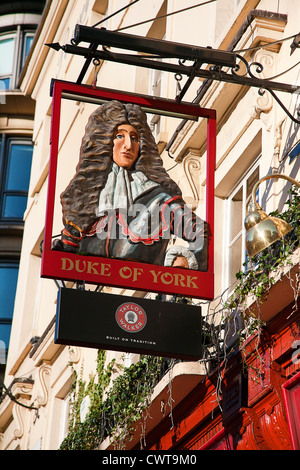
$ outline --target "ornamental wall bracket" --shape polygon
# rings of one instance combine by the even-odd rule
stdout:
[[[1,430],[6,429],[10,422],[12,422],[11,427],[11,432],[8,433],[6,439],[6,433],[0,434],[0,440],[2,449],[8,448],[12,441],[20,439],[23,437],[25,428],[26,410],[34,410],[37,412],[37,408],[29,404],[31,401],[34,382],[32,379],[26,378],[16,378],[8,388],[2,383],[4,390],[4,398],[1,417]]]
[[[252,114],[255,119],[263,119],[268,130],[270,129],[270,125],[268,122],[267,116],[270,112],[273,106],[273,98],[271,94],[267,92],[262,93],[259,89],[258,93],[258,97],[255,104],[253,108]],[[263,78],[265,78],[265,72],[270,76],[274,73],[274,56],[272,51],[264,50],[259,50],[255,55],[255,62],[261,64],[262,67],[259,68],[259,72],[262,69],[261,73]]]
[[[275,81],[268,79],[258,78],[264,69],[263,65],[256,61],[249,62],[241,55],[235,52],[224,51],[207,47],[202,47],[155,39],[112,31],[77,24],[75,28],[74,37],[69,44],[50,43],[45,45],[57,51],[62,49],[65,53],[85,57],[85,62],[76,82],[80,85],[89,66],[93,62],[95,66],[103,61],[110,61],[130,65],[165,71],[173,74],[178,84],[183,75],[187,77],[185,84],[177,88],[177,94],[174,101],[180,102],[195,78],[231,83],[244,86],[257,88],[262,96],[267,90],[294,123],[300,124],[300,115],[298,111],[296,118],[289,112],[278,97],[275,92],[298,93],[299,86]],[[136,52],[133,54],[112,52],[111,48],[123,49]],[[178,64],[168,60],[169,59],[178,59]],[[88,43],[89,47],[80,45],[80,43]]]
[[[188,181],[190,188],[192,192],[192,196],[185,199],[191,205],[191,209],[194,210],[196,209],[199,203],[200,199],[200,175],[201,167],[200,158],[200,154],[198,150],[189,148],[188,151],[183,160],[183,164],[184,172]]]
[[[43,363],[39,369],[39,379],[41,390],[41,394],[39,394],[37,399],[38,405],[39,406],[44,406],[46,405],[48,401],[49,391],[49,383],[51,370],[51,366],[46,363]]]

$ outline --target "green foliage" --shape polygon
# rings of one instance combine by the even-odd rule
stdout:
[[[135,423],[141,418],[144,411],[149,405],[152,391],[159,378],[161,359],[150,356],[141,356],[141,360],[127,368],[120,367],[113,361],[104,369],[105,357],[105,351],[99,351],[97,365],[97,377],[91,377],[88,384],[77,376],[74,371],[74,383],[72,393],[73,397],[70,416],[70,423],[68,435],[61,444],[60,450],[94,450],[104,438],[110,437],[117,447],[121,448],[124,440],[130,437],[135,427]],[[88,395],[91,399],[91,404],[88,416],[82,424],[80,421],[80,408],[83,398]],[[106,389],[111,380],[112,373],[118,369],[123,369],[107,390]]]

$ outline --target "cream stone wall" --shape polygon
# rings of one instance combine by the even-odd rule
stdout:
[[[84,58],[57,52],[46,47],[45,43],[58,42],[62,45],[71,41],[76,23],[91,26],[129,3],[122,0],[52,0],[35,43],[34,49],[21,83],[21,91],[34,99],[36,104],[33,132],[34,149],[32,170],[16,299],[5,381],[7,385],[16,380],[13,390],[21,402],[38,409],[26,409],[6,398],[0,405],[0,449],[57,449],[65,435],[67,427],[68,395],[72,381],[71,362],[78,373],[82,372],[86,381],[95,370],[96,350],[60,346],[53,343],[57,288],[53,280],[40,278],[40,248],[45,220],[50,149],[51,106],[50,85],[53,78],[76,82],[84,62]],[[267,95],[260,97],[256,89],[214,81],[200,102],[203,107],[216,109],[218,127],[215,196],[216,223],[215,246],[215,295],[217,299],[226,287],[228,260],[224,241],[228,228],[226,217],[227,197],[251,165],[261,157],[260,171],[261,177],[275,169],[299,179],[299,158],[289,164],[288,150],[297,140],[298,127],[289,119],[273,98]],[[167,18],[125,29],[128,26],[154,17],[163,12],[169,13],[198,4],[195,0],[182,1],[178,0],[143,0],[100,25],[110,30],[120,29],[125,33],[159,38],[199,46],[226,49],[235,38],[251,10],[258,9],[287,15],[287,21],[256,18],[241,36],[234,49],[248,49],[262,43],[270,43],[281,40],[276,46],[247,52],[247,60],[254,59],[265,64],[264,79],[288,69],[299,61],[299,50],[290,56],[290,41],[283,40],[299,30],[300,8],[298,0],[220,0]],[[206,132],[203,123],[187,123],[170,148],[172,159],[164,149],[162,155],[165,166],[187,196],[195,198],[200,202],[199,214],[203,214],[205,204]],[[84,129],[93,106],[86,103],[71,101],[63,104],[59,153],[59,163],[54,230],[58,234],[62,228],[59,194],[66,186],[74,173]],[[147,94],[151,86],[150,70],[106,62],[99,67],[96,86]],[[163,117],[157,140],[164,148],[181,121]],[[279,181],[267,191],[265,202],[268,210],[273,210],[278,203],[281,208],[284,200],[280,189],[287,187],[284,182]],[[176,83],[172,74],[162,73],[161,97],[175,99]],[[299,103],[299,95],[280,93],[280,98],[293,114]],[[277,80],[288,83],[299,83],[299,68],[295,67]],[[192,102],[203,82],[203,79],[195,79],[184,100]],[[137,292],[107,287],[102,291],[138,296]],[[93,83],[95,71],[91,65],[82,82],[89,85]],[[197,164],[192,167],[187,164],[193,158]],[[40,338],[37,344],[32,345],[31,338]],[[109,352],[107,357],[108,361],[117,354]],[[118,361],[123,361],[122,355],[118,353]],[[203,307],[204,314],[209,305]]]

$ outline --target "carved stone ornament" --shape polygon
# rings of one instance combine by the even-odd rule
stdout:
[[[41,393],[38,397],[37,399],[39,407],[40,406],[44,406],[46,405],[48,401],[49,391],[49,383],[51,368],[48,364],[44,363],[39,369],[39,381],[41,388]]]
[[[12,409],[12,413],[13,419],[14,424],[13,439],[19,439],[23,437],[24,431],[24,420],[26,416],[26,409],[19,404],[14,402]],[[20,402],[26,404],[27,401],[31,399],[32,393],[33,383],[28,383],[18,382],[13,386],[12,393],[16,398]]]
[[[80,359],[81,355],[80,348],[76,347],[73,346],[73,347],[69,349],[69,352],[70,362],[74,363],[78,363]]]
[[[14,423],[16,427],[14,431],[14,437],[16,438],[20,438],[23,436],[24,432],[24,408],[17,404],[14,404],[13,409],[13,413]]]
[[[195,149],[189,149],[186,155],[183,160],[183,165],[184,171],[190,187],[192,193],[192,197],[185,197],[187,204],[189,204],[192,210],[196,209],[199,203],[200,197],[200,173],[201,169],[200,156],[199,151]]]
[[[262,49],[257,52],[252,60],[263,67],[259,71],[258,77],[266,79],[272,76],[274,72],[274,54],[268,50]],[[262,113],[267,114],[270,112],[273,106],[273,98],[269,92],[263,90],[259,92],[256,102],[251,111],[252,116],[256,119],[262,118],[265,122],[266,121],[266,118],[262,116]],[[267,121],[265,123],[267,128],[269,127]]]

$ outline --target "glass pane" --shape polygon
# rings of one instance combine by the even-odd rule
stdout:
[[[1,324],[0,322],[0,364],[5,364],[6,362],[6,352],[8,349],[10,336],[11,328],[11,324]]]
[[[3,213],[3,218],[18,218],[23,219],[23,216],[26,209],[27,201],[27,196],[19,195],[6,195],[4,196]]]
[[[230,274],[229,285],[231,286],[237,280],[236,277],[236,273],[240,271],[242,264],[242,236],[240,236],[231,247],[230,250]]]
[[[2,318],[11,319],[13,314],[14,302],[17,282],[18,274],[18,266],[0,266],[0,323]]]
[[[27,34],[25,39],[24,52],[25,60],[28,55],[31,45],[33,41],[34,36],[33,35],[29,35]]]
[[[14,37],[9,37],[11,38],[6,38],[0,39],[0,58],[1,56],[0,65],[0,75],[4,75],[12,73],[13,66],[14,50]]]
[[[23,67],[29,52],[31,46],[34,38],[34,34],[30,33],[25,33],[24,38],[22,54],[21,66]]]
[[[255,184],[259,179],[259,167],[257,167],[247,180],[247,201],[249,201],[250,203],[252,191]],[[257,189],[256,196],[256,201],[258,201],[258,191]]]
[[[242,213],[243,209],[243,191],[242,186],[232,199],[231,202],[231,215],[230,219],[231,227],[230,241],[232,241],[241,231],[243,227]]]
[[[8,90],[10,87],[10,78],[3,78],[1,79],[0,80],[0,91],[3,90]],[[0,103],[1,105],[1,100]]]
[[[26,191],[28,190],[30,174],[33,149],[31,145],[19,144],[13,143],[10,147],[10,153],[8,159],[8,169],[6,189],[9,190],[19,190]]]

